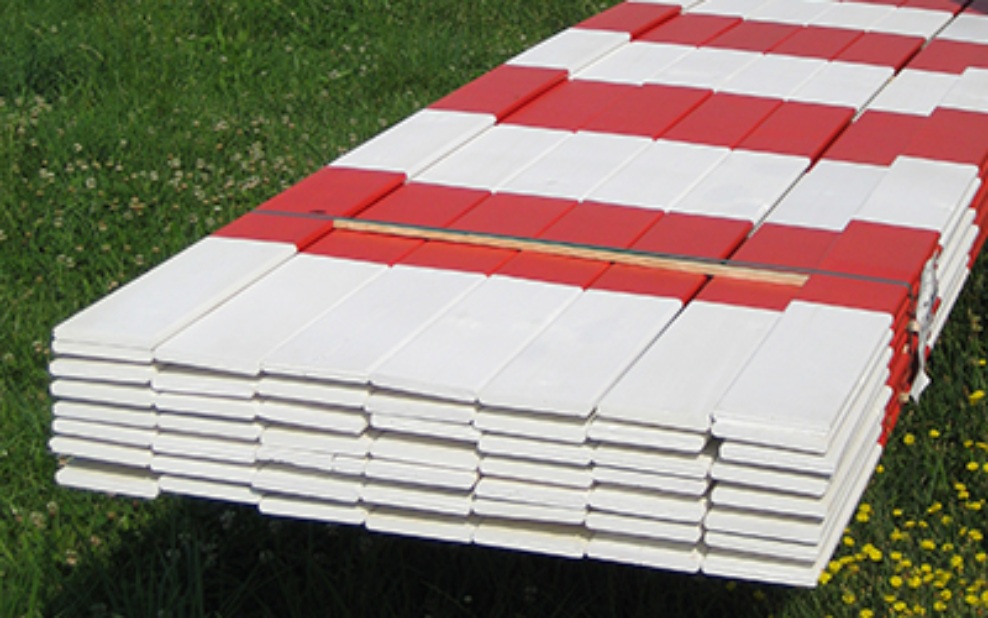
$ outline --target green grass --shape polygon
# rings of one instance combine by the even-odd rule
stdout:
[[[975,272],[930,365],[934,383],[920,405],[907,409],[864,500],[869,506],[851,526],[827,584],[806,592],[663,573],[587,560],[573,561],[373,534],[357,529],[271,519],[240,507],[167,497],[146,503],[60,489],[52,481],[57,462],[46,450],[50,421],[47,368],[51,328],[63,319],[396,121],[553,32],[609,5],[603,1],[441,0],[426,2],[274,0],[202,1],[8,0],[0,5],[0,350],[0,615],[127,616],[356,615],[501,616],[856,616],[866,607],[879,616],[924,611],[951,616],[985,613],[986,575],[983,504],[988,495],[986,403],[970,396],[988,385],[984,315],[988,294],[984,262]]]

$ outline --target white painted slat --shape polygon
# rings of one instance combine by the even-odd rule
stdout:
[[[479,523],[473,537],[473,543],[517,550],[526,550],[546,554],[572,558],[579,558],[583,556],[588,540],[588,535],[582,527],[547,524],[527,523],[523,525],[516,522],[495,518],[484,518]]]
[[[156,415],[153,411],[146,409],[104,405],[62,400],[54,403],[52,410],[54,418],[69,418],[79,420],[147,429],[153,429],[156,425]]]
[[[763,56],[755,52],[726,49],[702,47],[694,50],[660,70],[645,82],[649,83],[704,88],[718,90],[724,82],[745,67]]]
[[[486,279],[482,274],[398,265],[376,278],[283,343],[264,358],[263,367],[267,372],[350,382],[367,383],[373,368],[424,328],[438,315]]]
[[[251,399],[256,392],[257,380],[245,376],[219,372],[203,369],[166,365],[161,367],[154,377],[151,385],[156,391],[194,395],[224,397],[245,400]]]
[[[687,195],[670,207],[671,211],[697,215],[718,216],[758,223],[773,207],[809,166],[809,158],[763,152],[734,150],[693,188]]]
[[[636,41],[623,46],[576,73],[572,79],[589,80],[638,85],[643,84],[667,66],[673,63],[694,49],[692,46]]]
[[[377,430],[411,434],[419,436],[445,439],[475,444],[480,440],[481,432],[469,424],[451,423],[418,418],[401,417],[383,414],[372,414],[370,420],[371,426]]]
[[[714,433],[719,436],[718,424],[722,419],[764,428],[764,443],[775,443],[776,428],[825,433],[831,431],[846,409],[862,379],[875,361],[876,352],[885,347],[890,337],[891,317],[881,313],[794,301],[785,311],[774,328],[717,405],[714,414]],[[825,450],[827,444],[821,444],[819,450]]]
[[[588,489],[592,484],[594,479],[591,470],[586,467],[530,461],[493,455],[485,455],[481,458],[480,467],[480,473],[485,476],[519,480],[526,480],[539,483],[584,489]]]
[[[671,451],[665,451],[607,444],[599,444],[594,448],[593,461],[596,466],[606,466],[643,472],[702,479],[706,478],[713,462],[715,449],[710,446],[698,455],[688,455]]]
[[[494,275],[450,307],[424,330],[409,341],[373,371],[371,380],[376,386],[414,392],[468,402],[474,401],[478,390],[511,358],[581,293],[580,288]]]
[[[589,132],[577,132],[502,184],[498,190],[505,192],[568,199],[583,199],[596,187],[607,179],[631,159],[645,149],[652,142],[648,138],[616,134]]]
[[[53,353],[58,356],[69,356],[102,360],[116,362],[151,364],[153,360],[153,355],[150,348],[128,348],[82,342],[69,341],[56,338],[52,340],[51,347]]]
[[[56,482],[61,486],[153,500],[159,495],[157,477],[143,470],[78,459],[71,461],[57,471],[55,475]]]
[[[479,480],[474,491],[474,497],[518,503],[544,505],[572,509],[586,509],[589,494],[587,490],[513,479],[498,478],[486,476]]]
[[[537,523],[578,526],[584,523],[587,511],[583,508],[569,508],[539,504],[514,502],[475,497],[472,508],[474,514],[481,517],[492,517],[507,520],[518,520],[526,524]]]
[[[665,494],[625,487],[602,485],[597,485],[590,491],[589,502],[592,509],[677,522],[699,524],[707,513],[707,502],[705,498],[686,497],[672,494]]]
[[[168,393],[159,393],[155,399],[155,407],[159,410],[179,413],[199,415],[249,421],[257,418],[258,402],[254,400],[241,400],[222,397],[215,397]]]
[[[619,535],[601,532],[593,535],[587,547],[587,555],[592,558],[615,561],[649,567],[691,573],[699,571],[703,554],[691,544],[672,543],[627,535]]]
[[[56,357],[49,365],[49,372],[53,378],[70,378],[84,380],[93,380],[140,385],[150,383],[156,372],[153,365],[142,363],[128,363],[98,360],[90,358],[66,357]]]
[[[586,525],[590,530],[651,539],[685,543],[695,543],[699,541],[702,535],[702,527],[698,525],[644,518],[600,511],[591,511],[586,518]]]
[[[475,471],[479,464],[479,457],[473,445],[460,442],[443,440],[407,435],[383,433],[375,438],[370,448],[371,458],[381,458],[414,464],[424,462],[445,467],[471,471]]]
[[[857,219],[898,226],[921,228],[944,233],[952,228],[967,205],[979,182],[976,166],[901,156],[893,163],[888,173],[859,211]]]
[[[258,440],[263,429],[263,425],[256,422],[237,422],[226,419],[216,419],[186,415],[161,413],[158,417],[158,427],[163,430],[197,435],[223,437],[234,440],[253,442]]]
[[[507,124],[500,124],[491,128],[424,171],[415,180],[419,182],[494,191],[500,188],[504,182],[531,164],[572,134],[563,130]]]
[[[453,517],[430,513],[410,511],[386,507],[376,507],[367,517],[366,525],[369,530],[444,541],[463,543],[470,543],[476,527],[475,521],[471,518]]]
[[[829,8],[810,22],[814,25],[865,31],[870,30],[883,19],[887,19],[896,11],[895,7],[887,5],[873,4],[854,2],[840,2],[831,4]]]
[[[424,109],[412,115],[333,161],[332,166],[406,173],[409,177],[416,175],[441,158],[494,125],[496,118],[491,114],[429,109]]]
[[[585,444],[578,445],[491,434],[486,434],[481,437],[478,448],[483,455],[494,455],[563,464],[574,466],[590,466],[593,448]]]
[[[587,196],[587,200],[661,210],[669,210],[728,155],[730,149],[706,145],[671,141],[658,139],[633,158],[612,176],[596,188]]]
[[[251,505],[257,505],[262,496],[248,486],[224,483],[200,479],[168,475],[163,475],[158,482],[162,492]]]
[[[277,493],[308,498],[353,504],[360,499],[361,482],[351,477],[333,475],[280,464],[268,463],[259,468],[253,479],[252,484],[256,491]]]
[[[944,97],[941,103],[943,107],[981,113],[988,113],[988,69],[968,68],[956,81]]]
[[[151,462],[151,469],[158,473],[223,482],[227,483],[249,485],[256,471],[253,465],[236,464],[175,456],[163,455],[155,455]]]
[[[55,398],[77,400],[89,403],[119,405],[119,406],[150,409],[154,405],[156,397],[154,392],[149,388],[145,387],[85,381],[64,378],[55,380],[49,385],[50,392]]]
[[[275,463],[300,468],[329,473],[337,472],[335,461],[337,456],[325,452],[311,451],[304,449],[262,444],[258,448],[256,458],[258,463]],[[360,473],[362,476],[362,467]]]
[[[428,397],[415,396],[397,392],[381,391],[372,391],[365,406],[367,411],[375,415],[383,415],[414,419],[425,419],[445,423],[470,424],[477,413],[475,404],[456,401],[436,399]]]
[[[587,418],[606,391],[643,350],[650,344],[676,315],[682,305],[681,300],[591,289],[583,293],[506,365],[479,391],[479,401],[485,405],[581,418]]]
[[[456,469],[446,466],[393,461],[380,459],[371,459],[367,462],[364,472],[367,479],[403,483],[414,485],[461,490],[470,490],[477,483],[478,475],[475,470]]]
[[[680,315],[605,395],[598,406],[597,418],[625,422],[703,432],[709,429],[714,406],[775,323],[779,316],[778,312],[732,305],[694,301],[688,305]]]
[[[255,462],[256,443],[224,439],[213,437],[205,437],[161,431],[155,437],[152,444],[152,453],[224,462],[250,464]]]
[[[261,436],[262,446],[267,446],[310,451],[338,455],[348,455],[356,457],[363,457],[368,454],[373,438],[366,434],[356,435],[313,430],[309,429],[278,425],[267,426]]]
[[[331,523],[358,525],[364,523],[367,518],[367,509],[361,505],[354,505],[329,501],[306,500],[292,496],[274,495],[264,495],[258,506],[260,512],[267,515],[296,518],[312,521],[321,521]]]
[[[810,23],[829,8],[829,3],[818,0],[774,0],[760,5],[749,13],[748,18],[755,21],[772,22],[804,26]]]
[[[550,417],[537,412],[481,407],[474,419],[473,425],[484,432],[550,440],[556,442],[582,444],[587,438],[588,423],[585,419],[564,417],[554,415]]]
[[[817,162],[769,214],[765,222],[841,232],[855,216],[887,172],[886,167],[824,159]]]
[[[48,446],[51,451],[59,456],[70,457],[107,464],[138,468],[148,468],[150,464],[152,455],[146,448],[132,447],[111,444],[104,442],[96,442],[91,440],[60,436],[56,435],[49,440]]]
[[[259,373],[263,359],[276,347],[322,313],[388,268],[381,264],[304,254],[298,256],[245,290],[223,305],[156,348],[154,357],[162,362],[204,367],[216,370],[252,375]]]
[[[600,31],[585,29],[571,28],[562,31],[508,60],[507,65],[553,68],[563,69],[574,73],[591,63],[630,41],[629,33]]]
[[[875,97],[894,75],[893,68],[859,63],[831,61],[814,74],[811,79],[791,93],[789,98],[794,101],[849,107],[860,110]]]
[[[610,421],[596,416],[590,424],[587,434],[590,438],[597,441],[640,446],[666,450],[681,451],[687,453],[697,453],[704,449],[708,441],[708,436],[704,433],[680,431],[669,429],[664,429],[642,424]]]
[[[296,402],[361,410],[369,394],[365,385],[356,385],[317,379],[294,378],[277,375],[263,374],[257,386],[257,394],[263,397],[276,398]],[[265,371],[272,371],[275,369],[268,369],[265,361]],[[310,332],[309,328],[302,332]]]
[[[425,489],[413,486],[394,483],[368,482],[361,488],[361,498],[365,503],[375,506],[386,506],[408,511],[422,511],[466,518],[470,513],[472,497],[470,491],[458,491],[434,488]]]
[[[155,429],[148,429],[120,426],[99,422],[92,422],[61,418],[55,418],[52,424],[53,433],[57,435],[116,444],[141,448],[149,448],[156,433]]]
[[[869,110],[911,114],[926,116],[932,113],[959,79],[956,75],[945,73],[904,68],[879,93],[869,105]]]
[[[301,404],[273,399],[265,399],[260,404],[258,411],[259,418],[272,422],[299,427],[321,430],[344,434],[359,435],[368,427],[367,417],[359,411],[349,408],[308,404]]]
[[[695,14],[705,14],[748,18],[762,7],[769,3],[769,0],[706,0],[691,8],[689,12]]]
[[[955,18],[937,37],[942,39],[984,44],[988,43],[988,16],[984,15],[980,15],[974,12],[965,12]]]
[[[740,69],[721,84],[719,89],[725,92],[771,98],[786,99],[828,65],[823,59],[781,55],[766,54]]]
[[[144,352],[149,351],[162,341],[295,254],[295,246],[287,243],[262,242],[208,236],[172,258],[55,327],[54,339],[102,346],[132,349]]]
[[[706,478],[691,478],[616,468],[596,464],[593,469],[592,476],[598,487],[614,486],[645,490],[669,494],[676,494],[698,498],[705,494],[709,488],[710,484]]]
[[[953,19],[952,13],[945,11],[933,10],[905,7],[897,7],[892,13],[880,19],[872,25],[871,29],[878,32],[908,36],[916,36],[928,39],[932,37],[945,25]]]

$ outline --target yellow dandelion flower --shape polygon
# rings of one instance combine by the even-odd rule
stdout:
[[[937,429],[934,428],[929,430],[928,434],[930,438],[935,439],[939,438],[941,436],[941,432]]]
[[[976,529],[970,529],[967,534],[970,539],[974,541],[979,542],[984,539],[984,535],[980,530]]]
[[[955,482],[954,487],[955,491],[965,491],[967,488],[965,484],[961,482]]]
[[[895,541],[900,541],[906,538],[907,535],[897,528],[895,528],[889,535],[890,540]]]
[[[869,503],[863,502],[858,506],[858,510],[862,512],[870,513],[874,512],[872,507]]]
[[[964,506],[969,510],[976,511],[980,511],[983,506],[983,500],[968,502]]]
[[[982,603],[987,604],[988,604],[988,589],[981,594],[981,599]]]
[[[898,589],[903,585],[903,578],[898,575],[894,575],[890,577],[889,582],[892,587]]]
[[[968,439],[963,442],[963,446],[966,448],[970,448],[974,445],[974,441],[970,439]]]
[[[878,562],[882,560],[883,554],[881,550],[877,548],[872,544],[868,542],[862,549],[863,553],[873,562]]]
[[[980,600],[978,596],[973,594],[969,594],[964,597],[964,602],[973,607],[977,607],[980,603]]]
[[[984,552],[980,552],[975,555],[975,560],[979,563],[983,563],[988,562],[988,553]]]
[[[899,564],[902,568],[907,569],[913,566],[913,564],[911,560],[907,558],[902,560],[901,560]]]
[[[855,520],[860,523],[867,523],[870,519],[870,515],[865,512],[858,512],[855,516]]]
[[[987,363],[988,365],[988,360],[987,360],[983,358],[977,361],[978,366],[984,367]]]
[[[822,571],[819,577],[818,581],[820,585],[827,585],[831,581],[832,577],[831,573],[827,571]]]
[[[954,547],[953,543],[945,543],[941,546],[941,550],[945,553],[949,553],[953,551]]]
[[[903,514],[903,510],[900,508],[894,508],[891,514],[895,517],[901,517]]]
[[[857,600],[856,595],[852,592],[848,591],[843,593],[842,598],[843,602],[848,605],[853,605]]]
[[[856,544],[853,538],[849,536],[844,536],[842,541],[845,546],[852,547]]]
[[[907,520],[903,525],[905,528],[910,529],[916,527],[916,522],[912,520]]]
[[[948,515],[943,515],[941,518],[941,522],[944,526],[948,526],[952,524],[953,520],[952,516]]]
[[[892,604],[892,609],[898,612],[902,612],[909,608],[906,602],[900,600]]]
[[[968,500],[970,497],[970,493],[966,490],[962,490],[964,491],[959,491],[957,495],[958,500]]]
[[[906,433],[903,437],[903,443],[908,446],[915,444],[916,438],[912,433]]]
[[[975,443],[976,447],[982,450],[988,451],[988,442],[980,441],[979,441]]]
[[[985,473],[988,473],[988,462],[987,462],[983,464],[982,469]]]
[[[918,604],[914,604],[912,611],[914,615],[925,616],[926,614],[926,608]]]
[[[938,501],[928,507],[927,512],[929,514],[933,514],[938,512],[943,509],[943,504]]]
[[[930,564],[928,563],[922,563],[920,566],[920,571],[923,573],[932,573],[932,568]]]
[[[885,471],[884,465],[880,464],[877,464],[875,469],[875,473],[878,474],[883,474]]]
[[[980,466],[978,462],[970,461],[966,466],[967,470],[970,471],[975,471],[979,470]]]
[[[947,609],[947,604],[942,601],[937,600],[933,605],[934,610],[938,612],[945,612]]]
[[[841,569],[843,565],[841,562],[832,559],[828,565],[828,570],[833,574],[838,573]]]
[[[874,618],[875,614],[871,609],[862,609],[859,613],[859,618]]]
[[[920,547],[925,550],[932,550],[936,549],[936,542],[931,539],[925,539],[920,542]]]
[[[970,405],[974,405],[985,399],[986,395],[985,391],[981,389],[972,392],[968,397]]]
[[[922,583],[922,579],[919,575],[914,575],[908,579],[907,584],[910,588],[915,589],[919,588]]]
[[[898,598],[894,595],[885,595],[883,598],[887,604],[892,605],[897,599]]]
[[[938,596],[944,601],[950,601],[952,597],[953,596],[952,591],[945,589],[940,592]]]
[[[921,528],[925,529],[929,527],[928,523],[924,520],[917,521],[917,525]]]
[[[903,556],[901,552],[899,551],[892,551],[894,552],[890,552],[890,558],[895,561],[897,562],[901,560]]]
[[[951,557],[950,562],[950,566],[958,570],[962,570],[964,564],[964,560],[962,556],[958,554],[956,554]]]

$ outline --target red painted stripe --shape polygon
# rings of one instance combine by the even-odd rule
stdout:
[[[739,248],[731,257],[731,261],[806,269],[816,268],[828,253],[840,234],[832,231],[767,223],[759,227]]]
[[[452,187],[413,182],[403,186],[369,207],[360,214],[358,218],[378,221],[435,227],[444,227],[491,195],[488,191]]]
[[[746,221],[678,213],[668,213],[642,235],[632,246],[636,249],[666,254],[719,259],[726,259],[743,243],[752,228],[752,224]]]
[[[821,26],[805,26],[770,49],[771,53],[832,60],[863,34],[859,31]]]
[[[575,201],[515,194],[499,193],[485,199],[449,225],[450,229],[483,233],[498,234],[531,238],[536,237],[575,205]]]
[[[539,237],[550,241],[565,242],[615,248],[628,248],[662,217],[662,212],[636,208],[589,202],[584,202],[576,205],[547,228]]]
[[[500,120],[567,79],[567,71],[556,69],[502,65],[476,79],[429,106],[429,108],[493,114]]]
[[[663,137],[672,140],[729,147],[734,148],[777,108],[782,104],[781,100],[718,92],[705,100],[688,115],[666,132]]]
[[[726,30],[707,42],[705,46],[750,51],[762,53],[767,52],[805,29],[795,25],[769,22],[751,21],[744,21]]]
[[[245,214],[212,234],[214,236],[276,242],[293,243],[298,249],[303,249],[332,230],[332,221],[278,215],[276,212],[256,211]]]
[[[660,136],[694,110],[711,95],[713,91],[683,87],[647,84],[628,92],[590,118],[581,128],[593,131],[645,136],[656,138]]]
[[[926,42],[923,38],[888,33],[868,32],[857,38],[848,46],[837,54],[833,59],[837,61],[868,64],[891,67],[897,72],[903,68],[919,51]]]
[[[259,206],[257,210],[297,213],[308,213],[335,216],[353,216],[374,202],[401,186],[405,180],[405,175],[396,173],[336,167],[326,167],[315,173]]]
[[[644,41],[701,46],[733,27],[741,23],[741,19],[736,17],[696,14],[682,14],[641,35],[640,40]]]
[[[681,9],[678,5],[670,5],[655,3],[646,3],[624,2],[582,21],[574,27],[578,28],[626,32],[635,38],[678,15]]]
[[[904,154],[920,157],[976,165],[979,169],[980,175],[984,176],[988,167],[988,114],[938,107],[922,125],[903,150]]]
[[[368,261],[391,265],[397,262],[424,242],[419,240],[392,237],[341,230],[337,230],[327,235],[306,249],[306,253],[341,258]]]
[[[799,291],[797,298],[806,301],[883,312],[893,316],[894,323],[908,314],[910,294],[908,288],[903,285],[880,283],[869,280],[831,275],[813,275]]]
[[[841,133],[849,124],[855,113],[851,108],[794,102],[786,102],[777,108],[743,140],[739,143],[738,148],[805,156],[815,161],[822,153]]]
[[[442,242],[434,242],[430,241],[419,247],[403,258],[400,263],[404,265],[482,273],[488,275],[492,274],[501,267],[510,259],[515,256],[517,252],[504,249],[492,249],[480,247],[473,247]]]
[[[988,68],[988,45],[943,39],[934,39],[914,57],[908,66],[913,69],[961,74],[968,68]]]
[[[923,127],[928,118],[922,116],[879,111],[867,111],[846,129],[824,154],[822,158],[861,163],[889,166],[901,154],[905,151],[911,140]]]
[[[638,90],[637,86],[591,81],[576,80],[562,83],[541,96],[520,108],[505,119],[504,123],[546,128],[562,129],[574,131],[583,128],[588,121],[618,99],[629,95]]]

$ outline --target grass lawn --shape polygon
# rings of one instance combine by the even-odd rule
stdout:
[[[47,366],[52,326],[393,123],[546,36],[613,3],[587,0],[336,0],[132,0],[6,0],[0,4],[0,408],[0,616],[310,616],[314,615],[521,616],[788,616],[985,615],[988,611],[985,504],[988,494],[988,382],[986,322],[988,283],[984,259],[974,273],[930,364],[934,383],[917,406],[907,408],[823,585],[814,590],[791,590],[664,573],[587,560],[577,561],[399,538],[356,529],[265,518],[248,508],[168,497],[146,503],[60,489],[52,481],[57,462],[46,449],[50,423]]]

